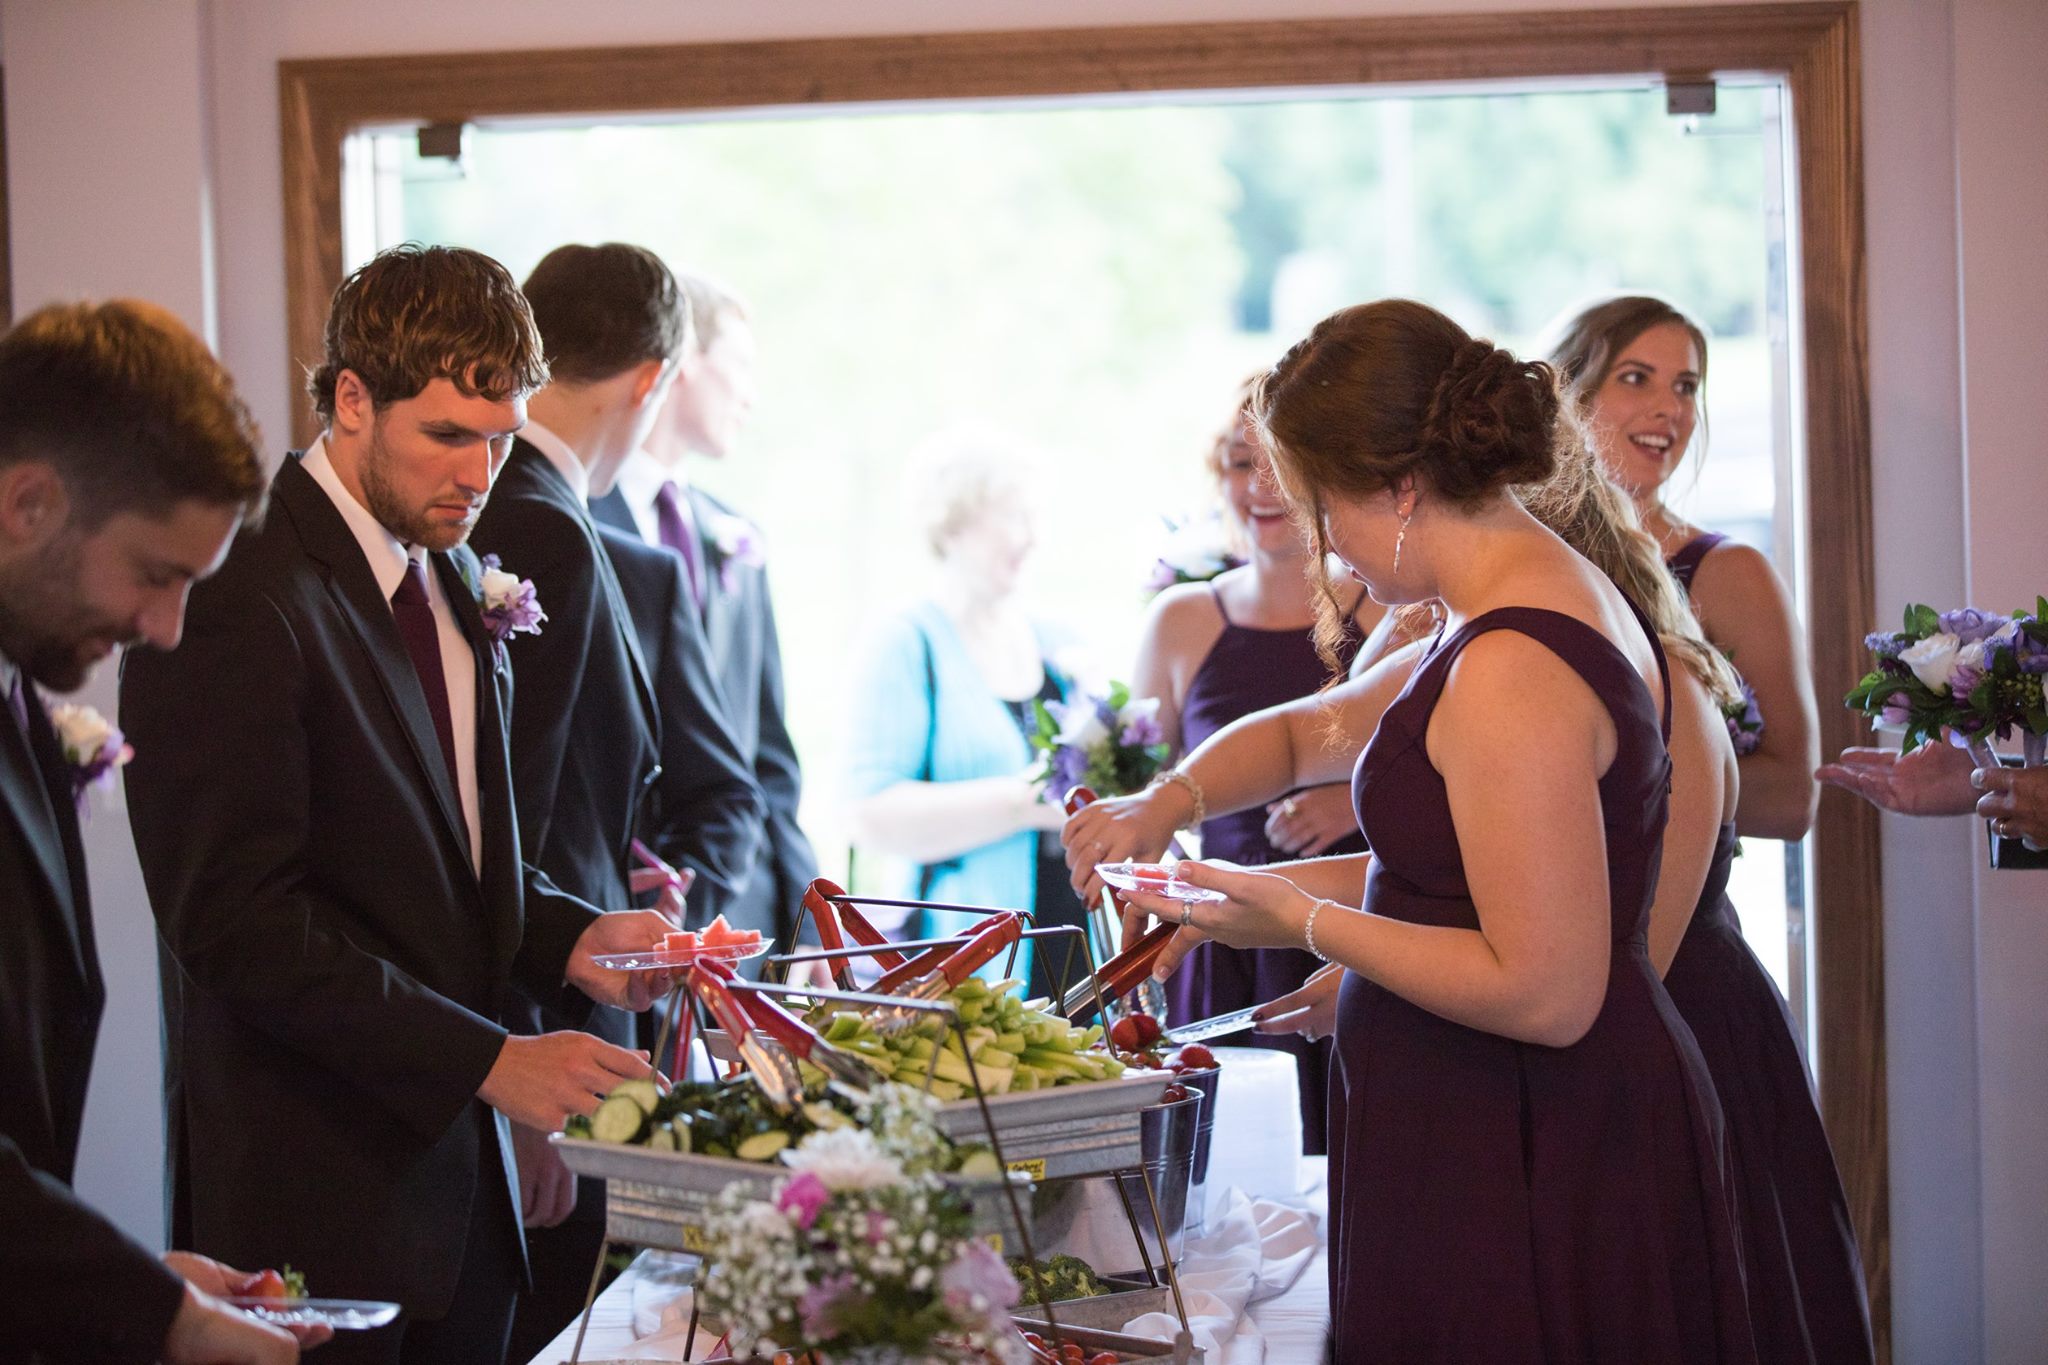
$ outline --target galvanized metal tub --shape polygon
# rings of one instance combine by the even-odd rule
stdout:
[[[1168,1256],[1177,1265],[1184,1249],[1195,1145],[1203,1096],[1192,1090],[1186,1098],[1154,1105],[1140,1112],[1142,1168],[1151,1181],[1151,1199],[1132,1162],[1132,1169],[1112,1177],[1049,1181],[1034,1194],[1033,1239],[1042,1257],[1062,1252],[1076,1256],[1107,1274],[1139,1273],[1148,1257],[1156,1267]],[[1145,1242],[1142,1254],[1133,1235],[1132,1218]],[[1153,1198],[1157,1201],[1158,1218],[1153,1217]]]
[[[579,1175],[606,1179],[608,1241],[700,1255],[706,1250],[705,1227],[723,1192],[733,1186],[746,1187],[755,1197],[767,1199],[775,1181],[789,1172],[779,1164],[661,1151],[638,1146],[604,1143],[555,1135],[551,1141],[569,1169]],[[999,1181],[947,1177],[947,1183],[966,1195],[972,1208],[974,1230],[999,1251],[1022,1254],[1012,1202]],[[1010,1177],[1026,1232],[1031,1228],[1030,1181],[1014,1172]]]

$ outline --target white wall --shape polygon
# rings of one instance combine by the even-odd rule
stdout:
[[[346,7],[291,0],[0,0],[17,307],[77,292],[146,294],[207,325],[275,442],[284,439],[288,406],[275,63],[289,57],[1215,19],[1572,7],[1572,0],[1122,0],[878,0],[854,9],[837,0],[692,0],[692,4],[566,5],[556,0],[357,0]],[[2048,500],[2038,409],[2048,208],[2048,86],[2028,64],[2048,54],[2048,8],[2038,0],[1865,0],[1862,23],[1878,585],[1873,621],[1910,599],[2009,605],[2048,587],[2037,516]],[[1961,821],[1887,821],[1885,834],[1896,1342],[1901,1362],[2048,1359],[2048,960],[2048,875],[1982,873],[1978,832]],[[117,996],[98,1061],[82,1186],[135,1229],[156,1233],[153,954],[121,813],[109,810],[91,826],[104,951]]]

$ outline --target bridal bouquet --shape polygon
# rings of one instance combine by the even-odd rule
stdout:
[[[2028,766],[2039,766],[2048,747],[2048,705],[2044,705],[2043,681],[2048,672],[2048,598],[2038,598],[2034,611],[2004,615],[1968,608],[1939,613],[1922,604],[1907,607],[1901,631],[1874,633],[1865,638],[1878,663],[1848,694],[1845,704],[1884,724],[1904,727],[1907,749],[1948,729],[1982,766],[1997,766],[1989,741],[2019,732]]]
[[[915,1110],[929,1100],[901,1087],[882,1087],[893,1093],[868,1125],[815,1131],[782,1157],[791,1170],[765,1202],[738,1188],[728,1190],[710,1221],[702,1292],[706,1309],[726,1325],[735,1355],[772,1356],[779,1352],[809,1350],[830,1361],[1013,1361],[1019,1348],[1007,1313],[1020,1294],[1004,1258],[970,1232],[971,1216],[965,1199],[941,1183],[924,1149],[932,1143],[930,1117]]]
[[[1035,729],[1028,739],[1043,757],[1033,778],[1041,784],[1046,800],[1057,802],[1075,785],[1086,785],[1105,798],[1140,791],[1163,768],[1169,753],[1157,715],[1159,703],[1156,698],[1132,699],[1127,685],[1112,681],[1103,695],[1084,694],[1071,701],[1034,702]]]
[[[1220,512],[1212,511],[1178,520],[1165,519],[1166,537],[1143,586],[1149,598],[1178,584],[1208,581],[1245,562],[1234,550],[1229,529]]]

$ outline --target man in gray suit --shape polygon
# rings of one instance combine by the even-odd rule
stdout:
[[[734,508],[691,484],[685,464],[692,457],[722,461],[732,452],[754,402],[754,338],[745,308],[733,295],[698,277],[678,274],[695,324],[695,343],[687,347],[666,405],[643,449],[627,459],[612,493],[591,503],[594,518],[674,551],[682,560],[702,621],[728,722],[767,802],[767,837],[750,875],[725,912],[735,926],[758,929],[786,947],[791,943],[802,892],[816,873],[816,857],[797,820],[802,774],[785,719],[780,649],[759,531]]]

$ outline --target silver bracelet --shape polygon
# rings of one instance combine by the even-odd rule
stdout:
[[[1321,909],[1336,903],[1327,899],[1318,898],[1312,906],[1304,925],[1304,937],[1307,950],[1321,961],[1327,963],[1332,960],[1316,946],[1314,934],[1314,927],[1316,919]]]
[[[1203,789],[1189,774],[1178,768],[1167,768],[1154,777],[1150,785],[1155,787],[1169,783],[1177,783],[1186,789],[1193,802],[1193,816],[1181,827],[1194,828],[1204,823],[1206,807]]]

